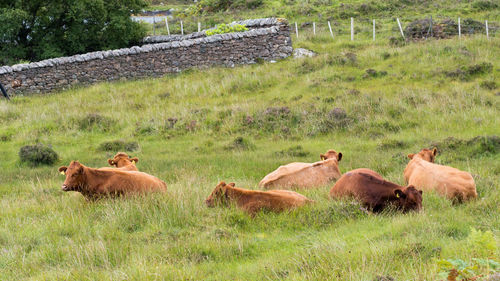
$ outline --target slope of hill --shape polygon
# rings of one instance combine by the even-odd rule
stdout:
[[[190,71],[157,79],[99,84],[48,95],[13,98],[11,102],[0,100],[0,243],[2,251],[0,262],[1,279],[12,280],[98,279],[103,280],[262,280],[269,279],[314,280],[382,280],[380,275],[398,280],[437,280],[438,259],[461,259],[471,263],[472,258],[499,260],[498,242],[483,234],[483,243],[478,243],[472,228],[499,236],[500,173],[499,114],[500,43],[497,37],[487,41],[484,36],[415,43],[398,47],[389,45],[386,40],[333,40],[325,33],[315,37],[303,36],[293,44],[319,52],[316,58],[296,59],[240,67]],[[391,211],[378,215],[366,215],[355,202],[328,200],[329,186],[300,192],[317,201],[314,205],[290,213],[276,214],[263,213],[252,219],[237,209],[207,208],[203,201],[220,180],[236,182],[238,186],[255,188],[260,179],[280,165],[294,161],[313,162],[329,148],[344,153],[339,169],[343,172],[360,167],[372,168],[391,181],[404,185],[403,172],[409,154],[431,145],[440,149],[437,162],[471,172],[475,177],[480,198],[467,204],[455,205],[432,193],[424,193],[424,211],[404,215]],[[139,157],[138,168],[167,181],[168,192],[164,195],[86,202],[79,194],[62,192],[60,187],[64,179],[56,169],[76,159],[91,167],[107,166],[106,160],[117,151],[108,151],[103,143],[120,139],[138,143],[139,149],[129,154]],[[50,144],[60,157],[57,165],[32,167],[19,162],[18,151],[21,146],[34,143]],[[487,275],[489,268],[481,267],[474,273]]]

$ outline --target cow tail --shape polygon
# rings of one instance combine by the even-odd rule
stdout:
[[[9,95],[8,96],[7,92],[2,84],[0,82],[0,90],[4,96],[6,98],[8,99],[6,100],[10,100]]]

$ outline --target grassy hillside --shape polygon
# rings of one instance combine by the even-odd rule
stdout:
[[[0,275],[2,280],[173,280],[383,280],[379,276],[391,276],[397,280],[437,280],[438,259],[461,259],[469,262],[474,258],[488,258],[499,261],[500,145],[494,136],[500,136],[500,42],[498,38],[487,41],[484,36],[417,43],[399,47],[390,46],[386,40],[352,42],[342,39],[332,41],[327,33],[313,38],[303,36],[293,45],[318,51],[318,57],[238,67],[190,71],[157,79],[108,83],[46,95],[13,98],[11,102],[0,99]],[[480,198],[467,204],[455,205],[433,193],[424,193],[423,212],[403,215],[395,212],[373,215],[362,213],[355,202],[328,200],[329,186],[299,192],[317,201],[315,205],[284,214],[261,213],[253,219],[237,209],[206,208],[203,201],[220,180],[233,181],[242,187],[255,188],[260,179],[280,165],[294,161],[313,162],[329,148],[344,153],[339,169],[343,172],[360,167],[372,168],[391,181],[404,185],[403,172],[409,154],[431,146],[439,147],[437,162],[471,172],[475,177]],[[139,149],[129,154],[139,157],[138,169],[160,177],[168,184],[168,193],[88,203],[79,194],[62,192],[60,187],[65,178],[57,173],[57,167],[76,159],[91,167],[102,167],[116,151],[102,151],[102,143],[121,139],[138,143]],[[56,165],[32,167],[19,161],[18,152],[21,146],[35,143],[49,144],[61,157]],[[471,228],[492,232],[497,240],[473,232]],[[482,266],[475,274],[487,274],[488,269]]]
[[[158,1],[153,1],[149,9],[159,9],[174,8],[174,17],[169,20],[171,32],[180,33],[179,21],[183,19],[185,31],[193,32],[197,30],[197,22],[201,22],[204,28],[211,27],[217,24],[250,18],[279,17],[286,18],[292,22],[296,21],[303,26],[315,22],[326,26],[327,21],[331,21],[333,27],[341,33],[348,33],[350,16],[355,19],[356,27],[366,24],[370,27],[371,20],[376,19],[381,28],[397,28],[396,17],[400,18],[404,25],[414,20],[432,17],[436,20],[450,18],[456,21],[458,16],[463,19],[470,18],[483,22],[487,20],[498,23],[500,19],[500,5],[498,1],[488,0],[461,1],[443,0],[422,0],[418,1],[410,0],[349,0],[345,1],[333,0],[200,0],[196,2],[162,1],[164,5],[159,5]],[[165,29],[164,22],[157,24],[157,33]]]

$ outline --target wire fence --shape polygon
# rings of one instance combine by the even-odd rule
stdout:
[[[499,26],[497,22],[491,22],[487,20],[456,17],[456,18],[437,16],[438,17],[416,18],[371,19],[367,18],[351,18],[347,20],[338,20],[315,22],[316,21],[300,22],[290,22],[290,28],[291,36],[296,39],[302,36],[311,36],[329,34],[332,39],[364,40],[369,39],[375,40],[392,38],[405,40],[435,38],[445,38],[455,36],[463,36],[475,34],[483,34],[488,38],[496,36]],[[205,24],[200,21],[173,19],[166,17],[158,18],[159,21],[153,20],[152,28],[148,31],[148,35],[171,35],[176,34],[183,35],[215,27],[216,25]]]

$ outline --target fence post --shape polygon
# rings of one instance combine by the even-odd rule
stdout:
[[[330,33],[332,37],[333,39],[334,37],[333,32],[331,26],[330,21],[328,21],[328,25]]]
[[[202,23],[198,22],[198,32],[202,31],[201,30],[201,24]]]
[[[183,24],[182,20],[180,21],[181,31],[181,35],[184,35]]]
[[[316,35],[316,25],[314,21],[313,24],[313,34]]]
[[[354,20],[351,16],[351,41],[355,40],[354,39]]]
[[[297,22],[295,22],[295,27],[296,35],[297,39],[299,37],[298,33],[298,29]]]
[[[488,26],[488,22],[489,21],[485,20],[485,24],[486,32],[487,39],[489,39],[489,33]]]
[[[402,28],[399,18],[397,18],[397,22],[402,36],[403,38],[404,40],[405,38],[405,36],[403,31]]]
[[[155,22],[156,18],[155,13],[153,16],[153,35],[155,35],[155,26],[156,20]]]
[[[170,36],[170,32],[168,23],[168,19],[169,18],[165,17],[165,22],[168,36],[169,34]]]
[[[376,37],[375,28],[375,19],[373,19],[373,40],[374,42]]]
[[[433,37],[433,23],[432,14],[430,17],[430,27],[431,37]]]
[[[460,40],[461,37],[461,25],[460,16],[458,19],[458,34]]]

